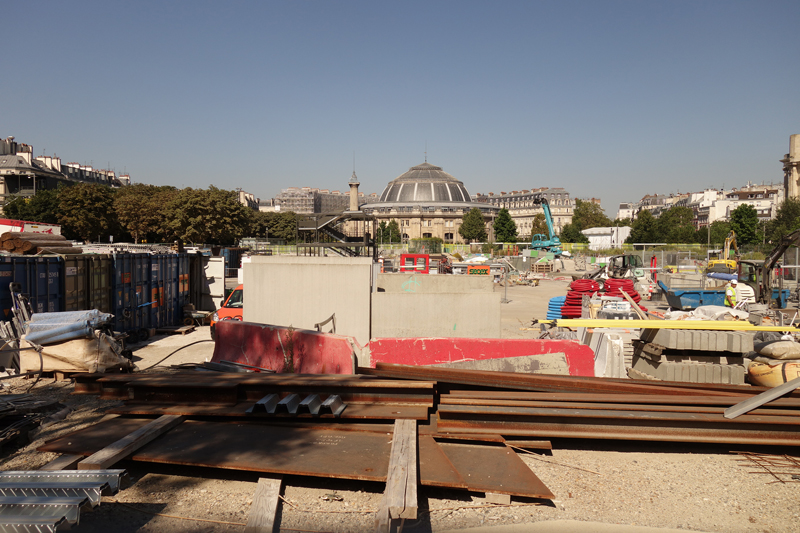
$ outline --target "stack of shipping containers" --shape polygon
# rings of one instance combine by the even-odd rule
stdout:
[[[10,317],[12,304],[10,282],[20,284],[20,293],[27,294],[35,313],[96,309],[114,315],[114,330],[122,332],[142,332],[149,329],[181,324],[183,320],[183,308],[189,301],[190,254],[81,254],[60,256],[0,256],[0,300],[5,320]]]

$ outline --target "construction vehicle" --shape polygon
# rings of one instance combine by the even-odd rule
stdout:
[[[540,234],[536,234],[532,235],[531,246],[531,250],[542,250],[553,253],[559,257],[562,253],[561,242],[559,238],[555,233],[550,209],[548,200],[545,198],[535,198],[532,203],[542,205],[548,232],[548,235]]]
[[[734,231],[730,231],[724,242],[723,255],[719,258],[708,261],[707,272],[710,273],[715,273],[732,274],[737,271],[737,262],[739,259],[739,251],[736,240],[736,236]],[[732,260],[730,255],[731,247],[733,247],[735,254]]]
[[[791,246],[800,243],[800,228],[782,238],[778,244],[769,254],[764,261],[748,260],[739,260],[738,265],[738,281],[753,289],[755,302],[777,308],[785,308],[789,297],[789,291],[782,288],[783,277],[777,275],[776,266],[785,251]]]
[[[604,289],[605,281],[610,278],[619,279],[631,279],[643,285],[647,284],[646,275],[641,257],[637,255],[629,254],[622,254],[609,257],[605,266],[596,269],[582,276],[573,275],[573,279],[593,279],[600,285],[600,291]]]

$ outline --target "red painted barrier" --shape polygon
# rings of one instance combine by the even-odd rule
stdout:
[[[305,330],[238,321],[222,321],[216,324],[216,340],[212,362],[229,361],[270,369],[280,373],[324,374],[355,374],[355,355],[361,353],[361,348],[353,338]]]
[[[538,355],[564,353],[571,376],[594,376],[594,353],[591,348],[576,341],[562,340],[447,338],[380,338],[370,340],[369,347],[372,368],[379,362],[409,365],[425,365]]]

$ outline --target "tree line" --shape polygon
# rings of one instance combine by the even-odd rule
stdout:
[[[112,238],[118,242],[172,242],[178,239],[185,243],[200,243],[220,245],[234,245],[243,237],[266,237],[294,242],[296,229],[296,215],[292,212],[259,212],[240,204],[236,191],[224,190],[211,186],[207,189],[182,188],[138,184],[116,189],[97,184],[80,183],[51,190],[40,190],[32,197],[15,197],[7,201],[3,207],[4,215],[8,218],[61,225],[63,235],[70,239],[91,242],[98,240],[108,242]]]
[[[629,226],[633,229],[625,243],[709,244],[721,244],[732,230],[736,233],[737,245],[749,245],[778,242],[781,237],[800,227],[800,199],[788,198],[779,207],[774,219],[767,221],[759,221],[757,210],[748,204],[741,204],[729,214],[729,221],[717,220],[709,226],[696,229],[693,224],[694,214],[691,208],[683,206],[674,206],[664,212],[656,219],[649,210],[640,210],[633,219],[609,219],[598,205],[590,202],[577,200],[571,224],[564,227],[561,236],[562,242],[579,243],[588,243],[588,239],[580,231],[596,227]]]
[[[757,210],[748,204],[741,204],[729,214],[729,221],[717,220],[708,227],[695,229],[693,222],[694,214],[691,208],[683,206],[674,206],[664,212],[656,219],[649,210],[640,210],[633,219],[628,218],[611,220],[598,204],[577,199],[571,223],[564,226],[560,235],[561,241],[567,243],[589,243],[588,239],[581,231],[597,227],[617,227],[630,226],[632,230],[625,243],[709,244],[722,244],[731,231],[735,232],[738,246],[777,242],[784,236],[800,227],[800,198],[788,198],[779,207],[773,220],[759,222]],[[459,232],[466,241],[485,242],[487,238],[483,216],[479,209],[473,209],[464,215]],[[506,209],[501,209],[493,225],[495,240],[499,242],[518,242],[519,236],[515,223]],[[548,234],[543,214],[538,214],[534,220],[532,234]]]
[[[172,242],[179,239],[186,243],[230,245],[245,237],[267,237],[291,243],[296,239],[297,215],[292,212],[259,212],[242,205],[236,192],[217,188],[199,189],[137,184],[117,189],[95,184],[80,183],[53,190],[40,190],[32,197],[12,197],[2,208],[8,218],[61,225],[64,237],[90,242],[97,239],[108,242],[112,236],[116,241],[153,242]],[[589,243],[581,231],[595,227],[628,226],[632,228],[627,243],[666,243],[671,244],[704,243],[721,244],[730,231],[735,231],[738,245],[777,242],[782,236],[800,228],[800,198],[787,198],[780,207],[774,219],[760,223],[755,208],[743,203],[730,213],[729,221],[717,221],[696,231],[692,223],[694,215],[689,207],[673,206],[656,218],[647,210],[641,210],[633,219],[611,220],[597,203],[577,200],[571,223],[563,228],[559,238],[565,243]],[[458,232],[466,242],[487,242],[488,236],[483,213],[476,207],[463,215]],[[500,210],[493,223],[495,241],[511,243],[530,239],[530,234],[522,237],[506,208]],[[375,239],[376,243],[400,243],[402,234],[397,220],[379,223]],[[532,234],[548,233],[543,214],[534,217]]]

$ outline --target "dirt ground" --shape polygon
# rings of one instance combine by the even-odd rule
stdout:
[[[404,531],[427,532],[569,520],[586,523],[585,531],[595,531],[600,523],[714,532],[790,532],[800,530],[800,480],[783,484],[740,462],[732,447],[607,441],[554,440],[552,454],[521,454],[524,461],[557,496],[554,501],[514,499],[509,507],[486,503],[484,494],[420,487],[420,518],[406,522]],[[127,469],[133,484],[114,497],[106,497],[98,508],[82,515],[78,531],[155,532],[202,532],[243,531],[259,476],[254,473],[125,462],[118,465]],[[282,531],[370,532],[384,486],[378,483],[285,476],[282,503],[278,519]],[[42,378],[31,393],[54,397],[73,410],[66,419],[33,432],[30,444],[2,449],[0,467],[4,470],[38,469],[57,455],[35,451],[45,441],[97,422],[115,402],[99,400],[96,396],[72,395],[70,383]],[[569,279],[543,280],[538,287],[518,286],[507,288],[508,303],[502,305],[502,331],[505,338],[534,338],[539,330],[527,328],[533,318],[544,318],[549,297],[565,294]],[[201,361],[212,356],[213,348],[208,332],[206,326],[186,336],[157,337],[134,350],[135,363],[143,370],[170,356],[148,372],[169,372],[167,365]],[[4,393],[25,393],[32,382],[17,378],[4,382]],[[750,450],[798,456],[797,449]]]

